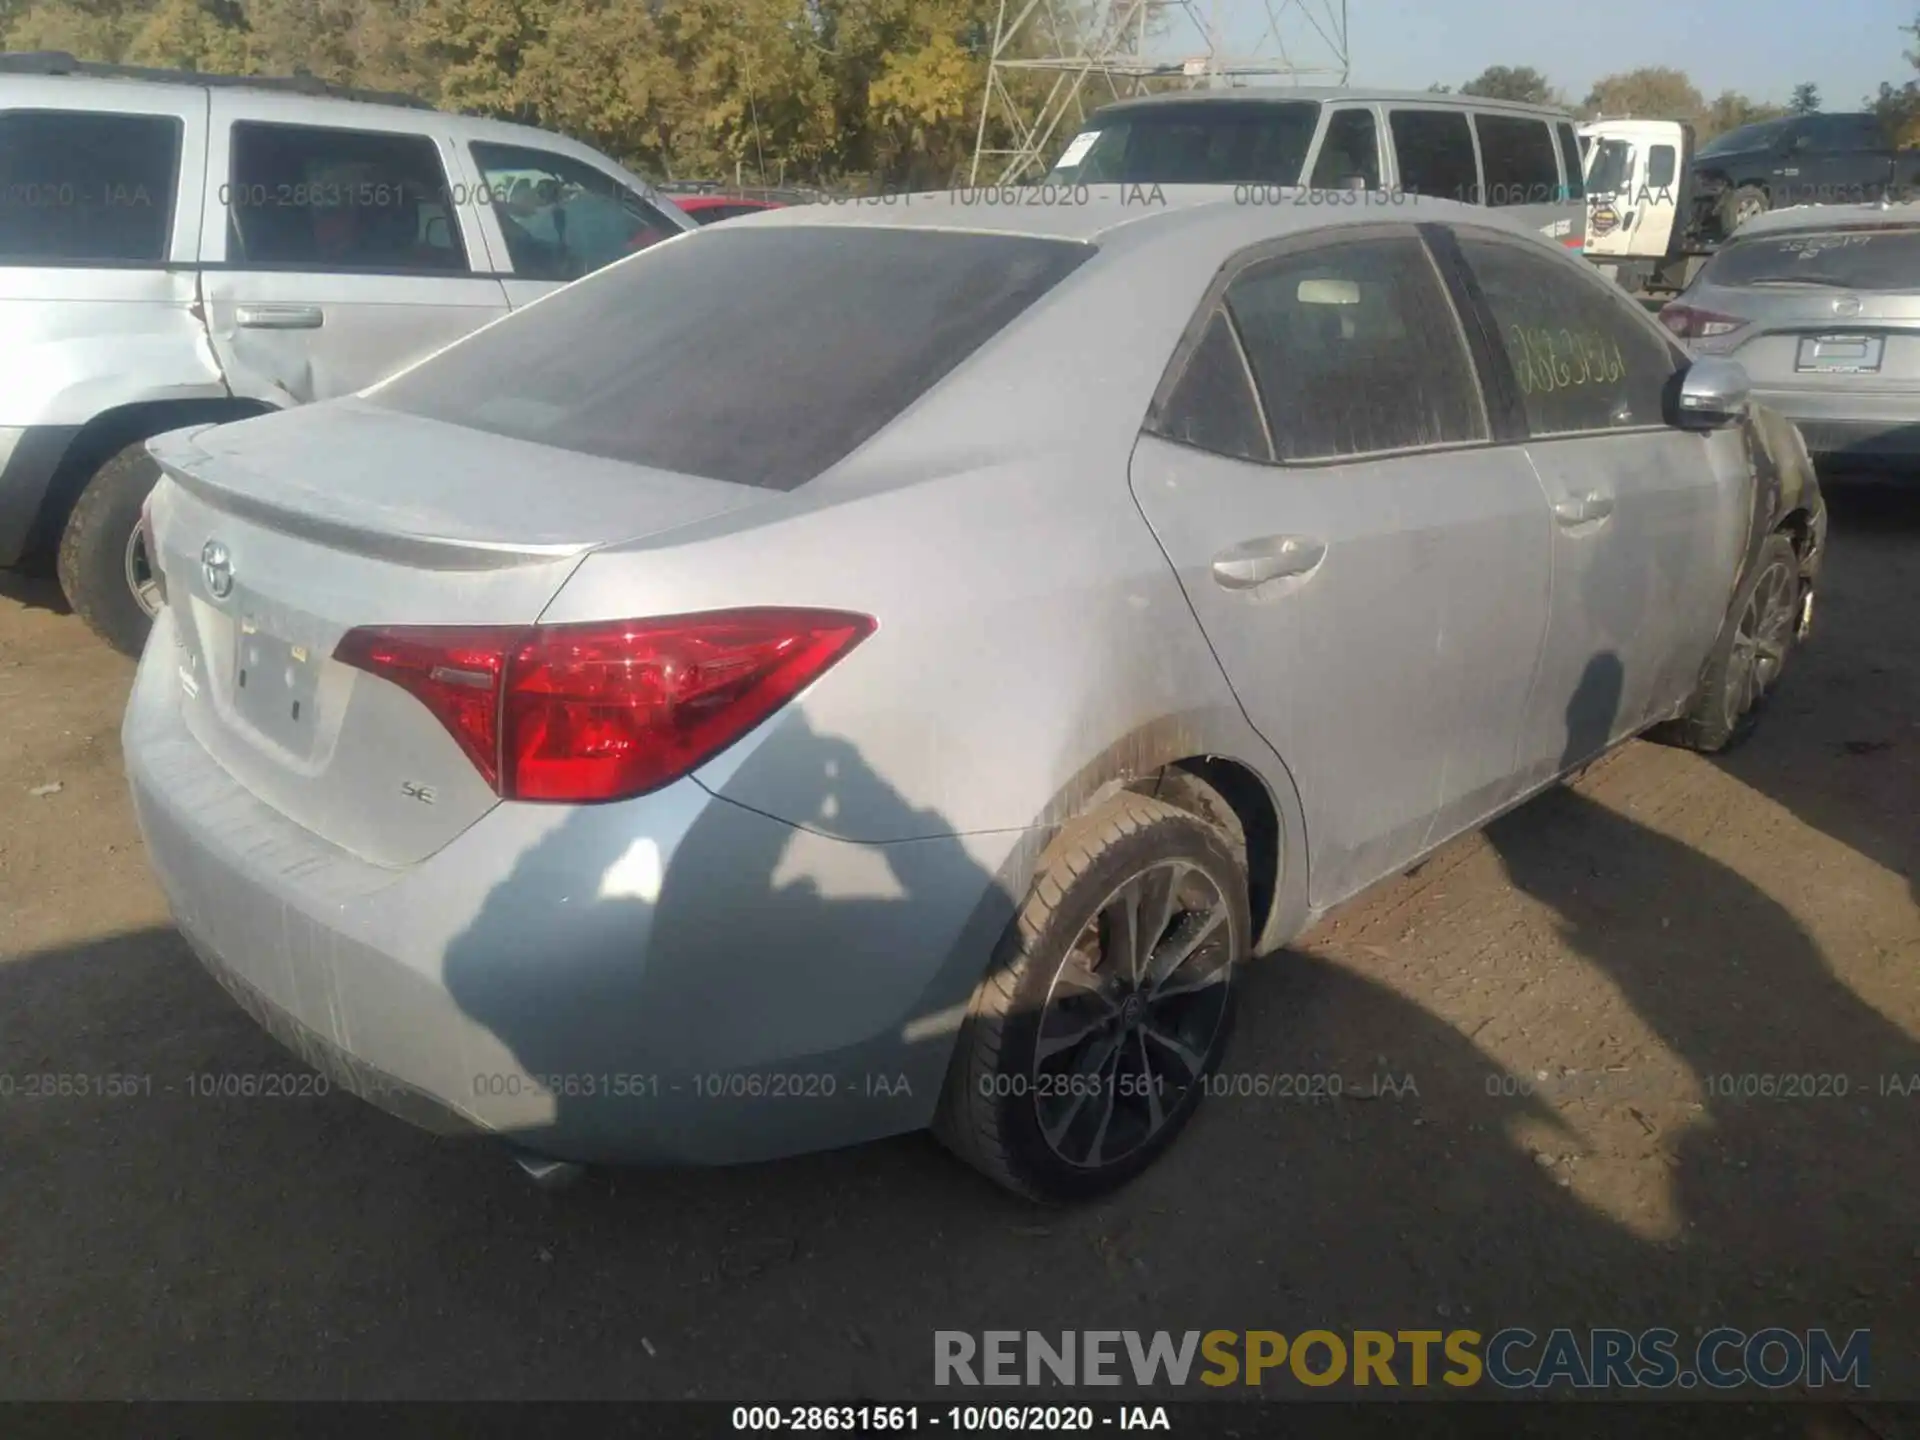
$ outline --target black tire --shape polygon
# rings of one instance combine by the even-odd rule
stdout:
[[[1760,186],[1749,184],[1730,189],[1723,198],[1721,216],[1722,238],[1732,236],[1742,222],[1756,214],[1765,213],[1772,208],[1768,192]]]
[[[1778,532],[1767,539],[1750,574],[1744,580],[1688,712],[1650,732],[1650,738],[1705,753],[1721,753],[1747,738],[1774,692],[1795,644],[1802,600],[1799,559],[1789,536]]]
[[[126,446],[107,459],[87,482],[64,527],[57,553],[57,572],[62,591],[75,612],[98,635],[126,655],[138,657],[151,627],[151,614],[141,603],[130,568],[139,562],[129,557],[144,501],[161,475],[143,440]]]
[[[1162,801],[1128,793],[1120,796],[1057,838],[976,994],[947,1079],[934,1132],[949,1149],[1004,1187],[1031,1199],[1061,1203],[1107,1194],[1140,1174],[1172,1143],[1197,1106],[1231,1033],[1233,972],[1249,952],[1251,937],[1245,857],[1224,830]],[[1167,917],[1145,952],[1168,969],[1157,983],[1120,975],[1117,956],[1128,952],[1124,914],[1129,894],[1138,894],[1143,934]]]

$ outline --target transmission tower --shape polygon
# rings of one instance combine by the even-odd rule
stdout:
[[[1073,135],[1089,110],[1112,100],[1172,89],[1199,89],[1262,83],[1346,83],[1349,75],[1347,0],[999,0],[969,185],[998,184],[1032,177],[1045,170],[1058,144]]]

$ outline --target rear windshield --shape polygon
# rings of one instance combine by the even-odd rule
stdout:
[[[835,226],[761,228],[717,226],[675,239],[555,292],[521,314],[489,327],[367,394],[372,403],[482,431],[671,471],[780,490],[792,489],[849,455],[1095,252],[1090,245],[1051,239],[941,231]]]
[[[1320,105],[1316,102],[1167,103],[1095,115],[1090,125],[1070,143],[1046,181],[1053,184],[1298,184],[1318,124]]]
[[[1902,229],[1800,233],[1737,240],[1722,248],[1701,278],[1717,285],[1789,284],[1798,283],[1868,291],[1906,290],[1920,292],[1920,229]]]
[[[1774,142],[1793,122],[1789,119],[1777,119],[1739,127],[1716,138],[1700,148],[1697,153],[1701,157],[1746,151],[1766,146]]]

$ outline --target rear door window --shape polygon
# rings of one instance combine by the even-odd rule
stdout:
[[[373,403],[481,431],[676,472],[781,490],[794,488],[848,456],[1096,252],[1077,242],[993,234],[836,226],[730,227],[721,224],[564,287],[367,393]]]
[[[1245,356],[1233,323],[1224,307],[1216,307],[1162,412],[1148,428],[1164,438],[1229,457],[1266,462],[1274,456]]]
[[[181,121],[165,116],[39,110],[0,112],[0,263],[91,264],[161,264],[167,259],[182,139]]]
[[[1739,239],[1725,246],[1710,262],[1701,280],[1716,285],[1807,285],[1870,291],[1912,290],[1920,287],[1920,229],[1887,229],[1883,230],[1818,232]]]
[[[459,227],[451,222],[446,173],[435,141],[424,135],[243,121],[232,126],[230,178],[220,191],[229,215],[228,261],[241,265],[328,271],[467,273],[470,267]]]
[[[577,279],[629,254],[677,234],[683,229],[654,205],[606,173],[575,158],[535,148],[479,142],[470,147],[503,234],[515,277],[559,281]],[[708,223],[726,217],[724,213],[702,217]]]
[[[1485,180],[1485,204],[1496,207],[1548,204],[1558,200],[1560,185],[1558,158],[1551,129],[1544,121],[1486,114],[1475,116]]]
[[[1665,390],[1677,367],[1673,348],[1635,313],[1624,293],[1571,262],[1522,242],[1495,239],[1463,230],[1458,238],[1497,324],[1505,352],[1520,386],[1530,432],[1536,437],[1656,426],[1664,423]]]
[[[1225,304],[1246,349],[1277,459],[1299,463],[1486,440],[1489,428],[1464,334],[1424,245],[1416,236],[1377,236],[1286,254],[1254,264],[1229,284]]]
[[[1415,194],[1479,204],[1479,179],[1472,128],[1465,112],[1450,110],[1396,110],[1391,114],[1390,127],[1397,156],[1401,188]]]
[[[1311,188],[1324,189],[1346,188],[1356,178],[1362,180],[1367,191],[1377,191],[1380,187],[1379,147],[1375,117],[1370,109],[1347,108],[1336,110],[1330,117],[1310,182]]]

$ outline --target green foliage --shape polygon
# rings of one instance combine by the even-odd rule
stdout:
[[[1796,85],[1788,108],[1791,114],[1798,116],[1810,115],[1820,112],[1821,102],[1818,86],[1810,81]]]
[[[1462,94],[1484,98],[1543,105],[1555,103],[1556,95],[1553,87],[1541,72],[1531,67],[1493,66],[1461,87]]]

